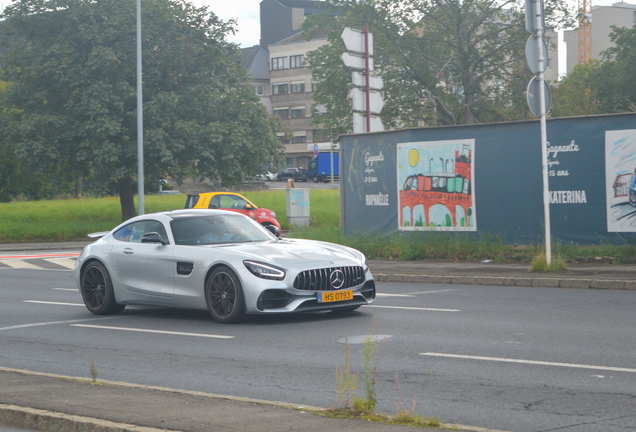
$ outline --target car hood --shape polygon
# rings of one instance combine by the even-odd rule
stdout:
[[[224,247],[229,254],[235,254],[246,260],[252,260],[265,263],[269,263],[287,269],[303,269],[339,266],[362,266],[362,256],[351,249],[337,244],[308,240],[290,239],[282,239],[278,241],[234,244],[215,247]]]

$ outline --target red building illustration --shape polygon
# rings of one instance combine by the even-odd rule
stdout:
[[[407,178],[400,193],[400,226],[404,226],[404,212],[407,207],[410,213],[411,226],[414,225],[413,211],[416,206],[423,205],[426,225],[430,227],[429,210],[436,205],[443,205],[450,212],[452,227],[462,227],[461,220],[457,220],[457,205],[464,210],[465,220],[463,226],[470,226],[471,207],[473,206],[473,201],[471,183],[472,166],[471,162],[472,150],[468,150],[468,155],[461,155],[455,150],[454,172],[434,172],[412,175]]]

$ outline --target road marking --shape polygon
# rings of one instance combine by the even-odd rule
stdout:
[[[80,306],[84,307],[85,305],[84,304],[74,303],[53,302],[46,301],[26,300],[23,302],[27,303],[46,304],[55,305],[74,306]]]
[[[43,269],[40,267],[32,264],[26,261],[20,259],[16,259],[10,258],[12,259],[3,259],[1,263],[5,264],[14,269],[39,269],[37,270]]]
[[[428,353],[420,353],[420,355],[427,356],[454,358],[489,361],[503,362],[550,366],[567,367],[572,368],[589,369],[636,373],[636,369],[605,366],[587,365],[540,361],[504,358],[488,357],[462,355],[426,352]]]
[[[429,311],[452,312],[458,312],[462,310],[457,309],[447,309],[429,308],[411,307],[389,306],[371,305],[367,305],[364,307],[373,308],[380,308],[395,309],[414,310]]]
[[[380,293],[376,293],[376,296],[379,297],[413,297],[412,295],[402,294],[396,294]]]
[[[52,290],[67,291],[73,291],[78,292],[80,291],[76,288],[52,288]]]
[[[73,323],[87,321],[97,319],[93,317],[93,318],[82,319],[78,320],[73,320],[59,321],[51,322],[35,323],[19,325],[12,326],[0,328],[0,331],[24,328],[52,325]]]
[[[58,254],[36,255],[26,255],[4,256],[0,256],[0,259],[4,260],[5,259],[14,259],[35,258],[60,257],[76,257],[80,255],[79,253],[73,253],[71,254]]]
[[[74,259],[66,258],[46,258],[45,261],[73,270],[75,266],[75,261]]]
[[[455,289],[446,289],[442,290],[426,291],[415,292],[407,293],[412,295],[425,294],[440,293],[447,292],[458,291]]]
[[[138,332],[154,333],[159,334],[178,335],[198,337],[216,338],[223,339],[230,339],[235,338],[234,336],[218,335],[207,334],[166,331],[155,330],[134,328],[130,328],[107,326],[90,325],[80,324],[71,324],[71,326],[77,327],[94,328],[98,329],[115,330]]]

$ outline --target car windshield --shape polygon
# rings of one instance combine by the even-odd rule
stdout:
[[[270,241],[276,239],[266,229],[262,228],[259,224],[244,216],[228,213],[227,215],[214,215],[192,216],[175,218],[171,223],[172,231],[177,245],[205,245],[227,243],[238,243],[262,241]]]

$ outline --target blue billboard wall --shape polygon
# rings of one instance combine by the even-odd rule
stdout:
[[[416,129],[341,136],[341,204],[344,234],[412,232],[419,231],[452,231],[470,235],[485,233],[504,236],[510,244],[539,244],[544,242],[544,217],[540,125],[539,121]],[[636,235],[636,113],[547,120],[547,129],[551,226],[553,238],[565,243],[590,244],[635,242]]]

